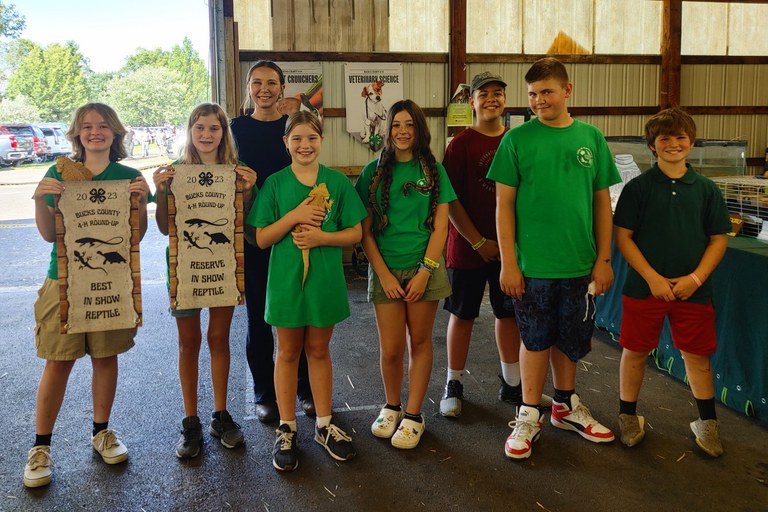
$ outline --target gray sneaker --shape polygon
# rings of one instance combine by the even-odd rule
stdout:
[[[244,436],[239,424],[235,423],[228,411],[225,410],[220,413],[220,419],[212,418],[209,430],[210,435],[220,440],[221,444],[227,448],[231,449],[244,444]]]
[[[449,380],[446,385],[444,394],[440,402],[440,412],[443,417],[459,417],[462,411],[463,385],[459,380]]]
[[[181,459],[194,458],[199,454],[202,442],[202,427],[198,416],[190,416],[182,419],[182,428],[181,435],[176,445],[176,456]]]
[[[698,419],[690,423],[690,427],[694,434],[697,445],[705,452],[712,457],[718,457],[724,453],[720,438],[720,429],[718,420],[706,420]]]
[[[626,414],[619,414],[619,425],[621,442],[628,447],[634,446],[640,443],[643,439],[645,434],[644,427],[644,417],[642,416]]]

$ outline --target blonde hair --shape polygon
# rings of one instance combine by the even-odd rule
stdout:
[[[194,125],[200,117],[211,115],[215,115],[222,129],[222,138],[217,149],[217,163],[222,164],[229,164],[238,165],[238,160],[237,151],[235,146],[230,128],[229,118],[222,108],[218,104],[212,103],[204,103],[197,106],[190,115],[187,123],[185,143],[179,159],[179,163],[192,164],[203,164],[200,156],[192,141],[192,129]]]
[[[115,111],[108,105],[94,102],[86,104],[78,108],[73,115],[72,121],[66,135],[67,139],[71,142],[73,159],[80,162],[85,161],[85,149],[82,144],[79,134],[82,128],[85,116],[92,111],[98,113],[104,120],[114,135],[113,141],[110,147],[109,161],[116,162],[127,157],[127,152],[124,146],[124,140],[127,130],[119,119]]]

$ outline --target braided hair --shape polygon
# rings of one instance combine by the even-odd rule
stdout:
[[[436,160],[430,148],[431,138],[424,113],[418,105],[411,100],[405,99],[394,103],[390,108],[387,115],[387,136],[369,187],[369,202],[375,214],[374,221],[378,218],[378,223],[374,222],[374,231],[381,232],[388,224],[387,212],[389,205],[389,198],[393,168],[396,162],[395,155],[396,148],[391,136],[393,119],[400,111],[408,111],[414,123],[415,137],[413,153],[422,168],[426,184],[422,186],[412,181],[403,184],[402,195],[407,196],[411,188],[423,193],[430,192],[431,197],[429,214],[425,222],[430,230],[434,230],[434,214],[437,208],[439,192],[439,177]],[[376,192],[381,185],[381,205],[376,202]]]

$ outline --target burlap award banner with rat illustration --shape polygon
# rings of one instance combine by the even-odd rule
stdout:
[[[175,175],[170,185],[168,201],[170,247],[169,252],[171,304],[172,309],[186,309],[231,306],[243,303],[244,282],[243,245],[243,206],[241,185],[232,165],[174,165]]]
[[[132,198],[128,188],[130,180],[112,180],[108,181],[68,181],[58,201],[56,215],[57,250],[61,296],[61,333],[77,333],[132,328],[141,325],[141,293],[140,280],[138,196]]]

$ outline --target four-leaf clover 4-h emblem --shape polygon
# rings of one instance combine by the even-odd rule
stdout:
[[[198,177],[199,181],[199,184],[203,186],[211,186],[213,183],[213,174],[210,172],[201,172]]]
[[[106,199],[106,191],[102,188],[95,188],[90,190],[90,201],[94,203],[103,203]]]

